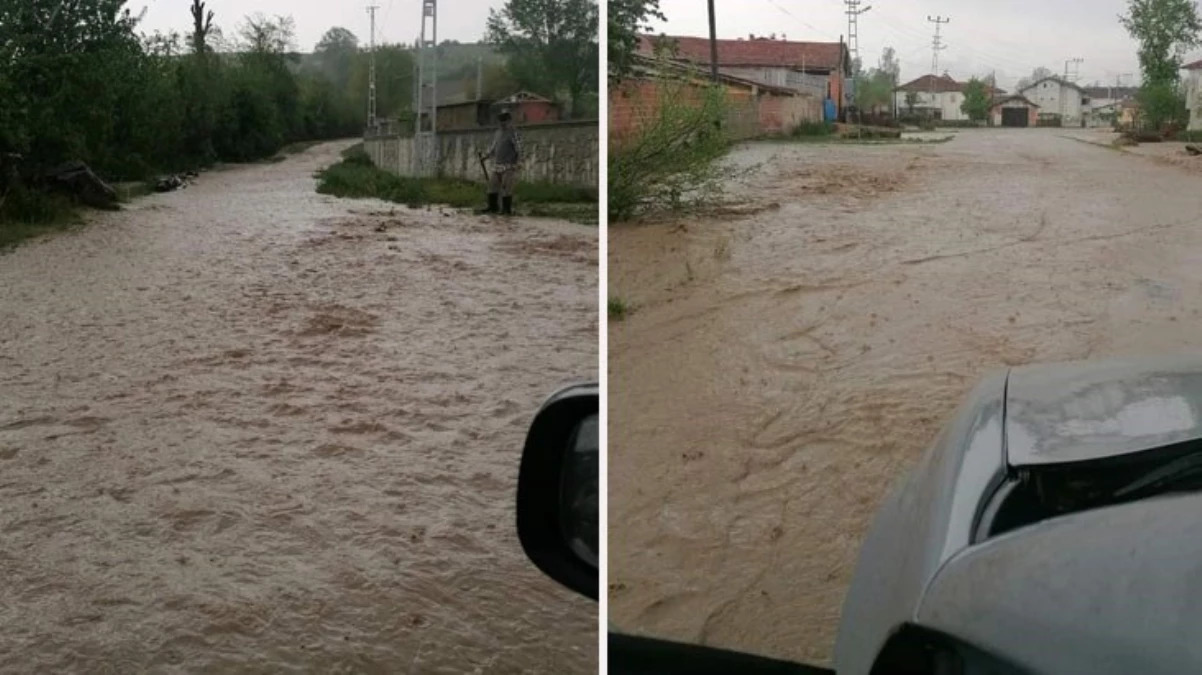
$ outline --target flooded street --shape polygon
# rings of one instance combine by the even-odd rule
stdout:
[[[742,215],[610,228],[609,292],[634,308],[628,319],[610,324],[610,617],[619,629],[815,663],[830,661],[842,603],[863,533],[888,490],[932,440],[961,398],[985,374],[1013,365],[1119,355],[1195,351],[1202,347],[1202,193],[1197,172],[1064,138],[1058,129],[966,131],[947,144],[907,145],[751,144],[736,150],[733,162],[758,169],[735,191],[759,209]]]
[[[525,559],[513,527],[518,463],[527,427],[543,399],[560,385],[597,377],[597,228],[543,220],[492,221],[437,209],[414,211],[380,202],[340,200],[314,193],[313,171],[336,161],[344,142],[320,145],[281,163],[236,167],[204,174],[192,188],[138,200],[121,213],[89,214],[90,225],[0,255],[0,672],[138,672],[573,673],[596,672],[596,604],[559,587]]]

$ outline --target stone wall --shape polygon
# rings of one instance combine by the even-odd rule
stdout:
[[[525,156],[520,180],[556,183],[597,189],[599,167],[599,137],[597,121],[561,122],[517,127]],[[444,176],[479,181],[485,180],[477,156],[488,149],[496,129],[471,129],[439,132],[439,173]],[[368,134],[364,140],[364,148],[377,166],[402,175],[413,175],[414,139],[392,134]]]

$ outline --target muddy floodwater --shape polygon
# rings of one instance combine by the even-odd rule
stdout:
[[[596,670],[596,604],[562,589],[526,562],[514,530],[515,480],[525,431],[542,400],[560,385],[597,377],[597,228],[523,218],[501,223],[440,209],[412,210],[377,202],[340,200],[314,193],[313,171],[336,160],[347,143],[323,144],[284,162],[213,171],[185,190],[141,199],[122,212],[90,216],[88,226],[0,253],[0,672],[113,672],[582,673]]]
[[[610,324],[609,528],[611,621],[620,629],[812,662],[829,662],[845,593],[869,519],[895,481],[913,464],[969,389],[985,374],[1014,365],[1109,356],[1202,350],[1202,193],[1198,171],[1072,140],[1058,130],[984,130],[960,133],[947,144],[865,146],[753,144],[736,151],[731,161],[759,170],[736,190],[758,210],[702,219],[610,228],[609,290],[634,308],[627,320]]]

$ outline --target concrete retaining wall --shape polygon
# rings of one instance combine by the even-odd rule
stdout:
[[[597,189],[599,167],[599,143],[598,126],[595,121],[563,122],[518,127],[525,156],[519,180],[555,183]],[[439,148],[439,175],[483,182],[483,175],[477,156],[491,145],[495,129],[442,131],[437,135]],[[414,175],[415,138],[392,134],[378,135],[368,134],[364,140],[364,148],[377,166],[400,175]]]

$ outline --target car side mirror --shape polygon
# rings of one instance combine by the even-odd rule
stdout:
[[[539,569],[563,585],[594,600],[599,595],[599,389],[596,383],[565,388],[551,396],[538,411],[528,433],[522,457],[517,492],[517,526],[520,542],[526,554]]]

